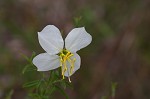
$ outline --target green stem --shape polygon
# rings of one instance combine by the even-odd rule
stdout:
[[[46,95],[48,89],[51,83],[51,79],[52,71],[50,74],[50,77],[49,77],[47,85],[43,94],[44,95]]]

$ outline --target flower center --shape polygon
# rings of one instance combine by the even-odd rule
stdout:
[[[74,54],[73,55],[70,51],[63,49],[65,50],[63,50],[58,54],[60,58],[60,65],[63,78],[64,80],[64,75],[67,71],[68,75],[69,82],[71,82],[70,77],[74,70],[74,64],[76,59],[74,58],[75,59],[71,58]],[[68,65],[69,65],[69,66],[68,67]]]

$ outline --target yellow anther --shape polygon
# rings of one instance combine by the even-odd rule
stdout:
[[[67,52],[66,57],[71,53],[69,52]]]
[[[74,55],[72,54],[71,54],[67,57],[69,58]]]

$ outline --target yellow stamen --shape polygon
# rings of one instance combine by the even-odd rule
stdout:
[[[71,84],[71,82],[70,77],[69,75],[68,79]]]
[[[71,70],[71,74],[72,74],[74,70],[74,66],[76,59],[75,58],[72,60],[72,64],[70,70],[71,68],[70,72]]]
[[[71,66],[70,67],[70,74],[72,74],[74,70],[74,64],[76,59],[74,58],[72,61],[69,57],[68,60]]]
[[[60,63],[62,74],[63,79],[64,79],[64,75],[67,70],[68,74],[68,79],[71,84],[71,82],[70,77],[74,70],[74,64],[76,59],[75,58],[73,59],[70,58],[74,55],[72,53],[66,50],[62,50],[59,55],[60,57]],[[68,61],[70,65],[70,69],[69,69],[68,70],[67,62]],[[70,70],[70,72],[68,71]]]
[[[60,62],[61,72],[63,68],[62,67],[63,63],[62,65],[63,60],[61,56],[60,58]],[[63,74],[63,73],[62,72],[62,74]]]

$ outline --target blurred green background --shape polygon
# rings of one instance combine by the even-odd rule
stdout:
[[[37,32],[41,31],[46,25],[51,24],[56,26],[63,31],[64,37],[75,27],[84,26],[88,32],[92,35],[93,39],[92,43],[87,47],[78,52],[80,54],[82,61],[81,68],[71,77],[74,88],[72,89],[67,89],[66,92],[69,95],[70,99],[101,99],[105,99],[104,96],[110,96],[111,92],[111,82],[116,82],[117,84],[115,99],[150,99],[150,0],[0,0],[0,99],[4,99],[13,89],[12,99],[25,99],[27,95],[27,89],[22,88],[22,86],[25,82],[35,80],[36,76],[40,72],[29,72],[23,75],[22,71],[27,62],[21,55],[22,53],[30,57],[34,50],[37,54],[44,52],[44,51],[38,43]],[[64,99],[64,96],[56,92],[54,99]],[[80,19],[78,23],[75,22]]]

